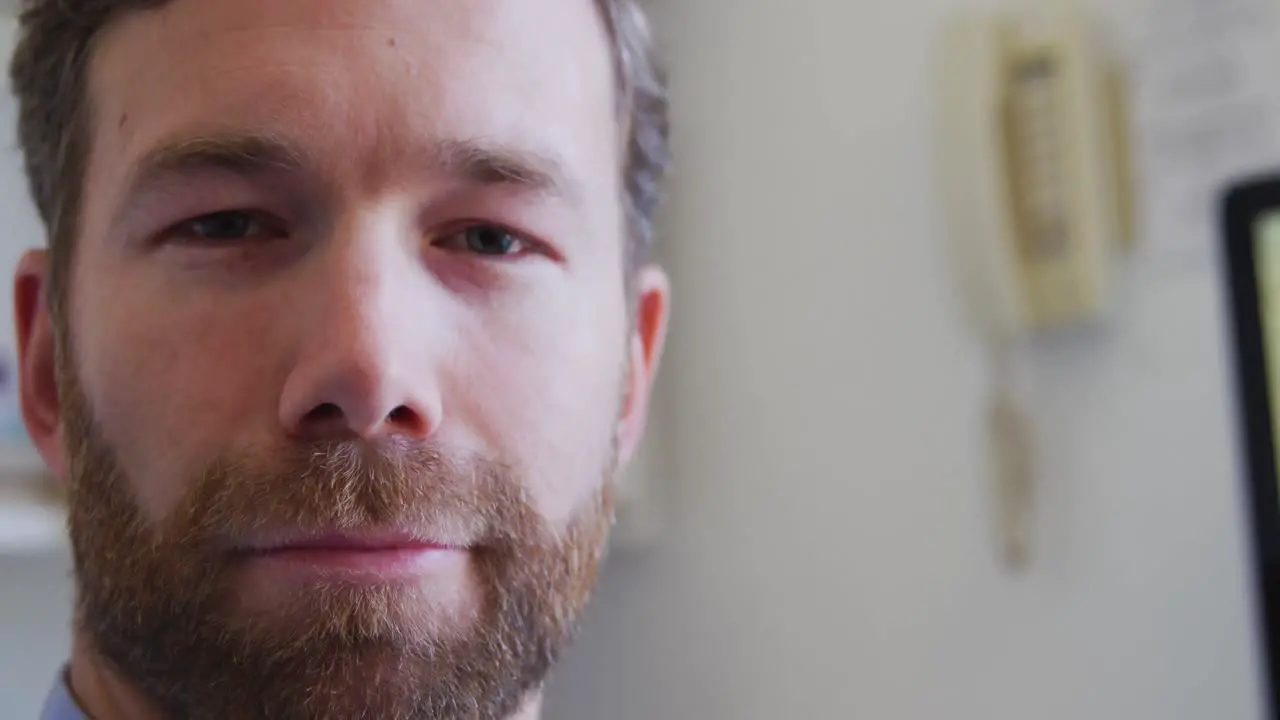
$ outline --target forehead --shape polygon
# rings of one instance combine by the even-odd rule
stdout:
[[[421,142],[474,137],[554,155],[587,186],[606,179],[592,175],[617,162],[619,148],[612,58],[606,29],[593,0],[262,0],[175,0],[156,10],[133,12],[113,23],[99,40],[89,78],[96,122],[93,165],[124,166],[156,144],[189,134],[266,130],[321,149],[336,165],[356,158],[370,166],[388,165]]]

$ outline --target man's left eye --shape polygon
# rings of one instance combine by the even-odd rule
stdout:
[[[482,224],[477,224],[460,229],[443,236],[437,241],[438,245],[451,249],[464,251],[487,256],[509,256],[519,254],[529,249],[529,243],[515,233],[499,226]]]
[[[219,241],[228,242],[244,240],[269,234],[269,229],[262,218],[252,213],[243,211],[222,211],[195,218],[182,224],[179,229],[195,239],[213,242]]]

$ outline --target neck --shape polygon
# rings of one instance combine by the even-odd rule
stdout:
[[[87,633],[77,626],[66,680],[71,694],[78,706],[90,720],[168,720],[152,700],[147,697],[137,685],[118,672],[94,647]],[[539,691],[530,696],[524,707],[507,720],[540,720],[542,697]]]

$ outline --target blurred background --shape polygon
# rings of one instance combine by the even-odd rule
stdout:
[[[1081,5],[1110,33],[1131,113],[1113,153],[1132,163],[1133,245],[1107,261],[1106,298],[1085,323],[996,343],[976,328],[956,259],[972,253],[954,176],[980,172],[981,156],[960,157],[959,105],[995,80],[963,75],[974,54],[943,48],[950,17],[964,11],[1049,8],[1050,0],[998,3],[981,0],[651,0],[650,7],[672,74],[676,164],[661,228],[659,256],[675,278],[675,314],[650,437],[630,482],[625,521],[578,643],[551,685],[548,720],[775,720],[781,718],[1187,719],[1262,720],[1264,712],[1238,425],[1214,202],[1222,184],[1237,174],[1280,167],[1280,4],[1272,0],[1099,0]],[[68,648],[71,588],[56,511],[16,482],[0,489],[0,715],[33,718]],[[0,263],[43,239],[28,202],[10,132],[0,128]],[[1018,443],[988,430],[989,405],[1006,390],[1036,442],[1032,473],[1000,476],[991,443],[1017,454]],[[1,367],[0,429],[13,436],[11,374]],[[33,459],[12,439],[13,475],[28,473]],[[1071,128],[1070,108],[1051,104],[1050,117]],[[11,51],[12,20],[2,19],[0,49]],[[12,102],[0,98],[0,123],[12,125]],[[1067,158],[1085,157],[1091,150],[1071,144]],[[1125,198],[1119,184],[1096,197]]]

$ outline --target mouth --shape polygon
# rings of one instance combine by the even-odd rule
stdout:
[[[352,552],[429,551],[459,550],[459,547],[408,533],[343,533],[333,532],[284,539],[249,546],[243,552],[256,555],[295,552]]]
[[[287,577],[320,576],[329,579],[337,577],[355,580],[382,581],[415,578],[438,570],[467,556],[469,548],[407,533],[357,533],[335,532],[285,538],[252,544],[238,549],[236,553],[253,565],[265,565],[269,571]]]

